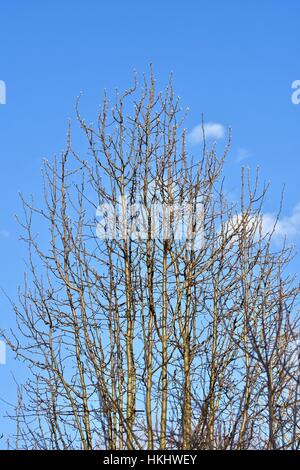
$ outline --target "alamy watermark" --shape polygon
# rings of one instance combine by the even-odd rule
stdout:
[[[291,96],[291,100],[294,105],[299,105],[300,103],[300,80],[294,80],[291,87],[293,91],[294,90]]]
[[[0,340],[0,365],[2,365],[6,364],[6,345],[3,340]]]
[[[129,238],[133,240],[140,240],[157,239],[165,241],[170,240],[183,241],[188,249],[198,250],[202,248],[203,244],[203,206],[200,202],[176,204],[171,204],[153,203],[148,206],[138,203],[130,204],[128,196],[121,196],[113,203],[101,204],[97,209],[96,215],[101,218],[96,227],[96,234],[99,239],[115,239],[125,240]]]
[[[5,105],[6,103],[6,85],[4,81],[2,80],[0,80],[0,105]],[[6,346],[2,339],[1,341],[0,339],[0,365],[2,365],[6,364]]]
[[[6,103],[6,83],[2,80],[0,80],[0,105],[5,105]]]

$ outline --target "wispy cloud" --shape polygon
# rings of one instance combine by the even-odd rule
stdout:
[[[9,238],[10,234],[10,232],[4,229],[0,229],[0,237],[3,238]]]
[[[190,141],[192,145],[196,145],[202,143],[204,139],[211,139],[218,140],[224,138],[225,133],[225,129],[223,124],[210,122],[203,125],[201,124],[194,127],[188,136]]]
[[[236,157],[236,161],[239,163],[244,161],[250,158],[251,154],[250,153],[247,149],[241,147],[237,149]]]

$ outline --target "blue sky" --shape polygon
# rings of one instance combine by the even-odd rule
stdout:
[[[270,214],[278,208],[282,186],[286,184],[282,229],[289,231],[294,242],[299,246],[300,216],[299,168],[300,146],[300,105],[291,104],[292,82],[300,78],[300,30],[299,26],[300,4],[299,0],[236,0],[138,1],[54,0],[46,2],[30,0],[0,0],[0,78],[7,86],[6,104],[0,106],[0,286],[14,297],[24,269],[24,246],[18,241],[19,231],[13,215],[21,211],[18,192],[40,194],[41,185],[40,168],[43,157],[50,158],[64,148],[68,118],[74,121],[74,102],[80,91],[84,91],[83,105],[86,116],[94,115],[105,88],[112,93],[116,87],[125,88],[130,82],[134,68],[140,73],[148,70],[151,61],[159,83],[165,83],[170,71],[174,72],[175,91],[190,110],[187,125],[191,131],[199,124],[203,112],[206,121],[220,127],[211,127],[213,136],[219,139],[222,148],[222,129],[233,128],[233,141],[227,167],[229,178],[228,190],[234,192],[242,163],[254,169],[259,165],[263,179],[270,180],[272,186],[265,210]],[[1,383],[0,397],[13,399],[14,388],[10,373],[14,367],[13,358],[8,354],[7,365],[0,365]],[[10,322],[11,310],[5,298],[1,296],[0,321],[2,326]],[[1,421],[2,433],[11,427]],[[5,407],[0,403],[0,416]],[[296,271],[300,268],[299,260],[295,265]]]

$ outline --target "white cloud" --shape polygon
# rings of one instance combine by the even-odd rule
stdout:
[[[291,215],[283,217],[278,220],[275,230],[274,236],[279,242],[285,238],[294,239],[300,235],[300,203],[294,207]],[[263,229],[265,233],[271,232],[276,222],[276,218],[275,215],[270,213],[263,214]]]
[[[225,129],[223,125],[218,123],[208,122],[210,123],[203,124],[205,125],[200,124],[193,128],[188,137],[190,141],[194,146],[203,142],[203,137],[205,137],[205,139],[213,139],[218,140],[223,138],[225,134]]]
[[[243,221],[243,215],[244,214],[240,213],[235,215],[224,223],[223,227],[226,231],[227,237],[231,238],[235,241],[237,240],[241,232],[243,222],[247,226],[247,230],[257,232],[259,225],[259,220],[257,217],[253,217],[249,215],[245,216]]]
[[[277,243],[282,243],[285,239],[292,241],[299,237],[300,237],[300,203],[294,207],[291,215],[280,218],[277,220],[276,214],[268,213],[262,214],[258,217],[254,217],[248,216],[246,223],[249,231],[255,230],[257,237],[261,227],[261,232],[263,236],[273,233],[273,241]],[[227,235],[231,236],[235,233],[239,233],[241,228],[242,220],[242,214],[237,214],[226,223]]]

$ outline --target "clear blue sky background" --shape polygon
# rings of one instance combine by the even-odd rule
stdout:
[[[233,143],[227,169],[230,176],[229,190],[234,191],[241,165],[245,163],[253,168],[260,164],[263,179],[271,180],[272,186],[266,209],[269,213],[277,209],[282,187],[286,183],[284,216],[289,217],[286,221],[298,225],[298,217],[290,218],[295,207],[299,203],[300,107],[291,103],[291,83],[300,77],[300,0],[185,0],[118,1],[74,0],[0,0],[0,80],[5,80],[7,87],[7,104],[0,107],[0,286],[14,297],[24,269],[24,247],[18,240],[19,230],[12,215],[21,211],[18,192],[40,194],[41,185],[40,172],[42,157],[50,157],[64,149],[67,121],[74,118],[74,103],[77,95],[83,89],[85,115],[94,114],[104,89],[113,92],[116,87],[128,87],[135,67],[139,73],[146,72],[151,61],[160,81],[165,82],[170,71],[174,72],[176,93],[182,97],[185,105],[191,107],[187,124],[191,128],[199,124],[202,111],[206,121],[216,122],[233,129]],[[14,400],[14,386],[9,372],[16,368],[12,356],[8,354],[7,365],[0,366],[0,398]],[[10,323],[11,310],[3,295],[0,301],[0,326]],[[0,432],[7,433],[11,426],[1,420]],[[4,411],[4,405],[0,403],[0,416]],[[22,377],[22,372],[16,369],[16,376]],[[294,236],[294,242],[299,245],[299,237]],[[299,270],[300,262],[294,265]]]

